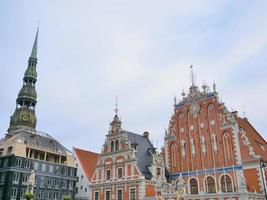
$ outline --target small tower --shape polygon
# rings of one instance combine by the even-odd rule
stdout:
[[[32,131],[35,131],[37,119],[36,118],[35,112],[35,108],[37,101],[37,94],[35,89],[35,85],[37,80],[37,73],[36,69],[37,61],[37,49],[38,33],[39,29],[38,27],[34,43],[31,54],[28,61],[28,66],[24,74],[23,83],[23,85],[21,89],[18,94],[18,96],[16,102],[16,108],[14,114],[11,116],[10,121],[10,125],[8,129],[8,133],[11,133],[16,130],[22,128],[26,128]]]

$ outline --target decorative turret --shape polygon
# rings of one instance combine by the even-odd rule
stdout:
[[[118,109],[117,98],[116,96],[116,101],[115,114],[114,118],[110,125],[111,125],[111,133],[114,133],[112,134],[119,132],[117,131],[121,130],[121,121],[118,115]]]
[[[8,130],[9,134],[16,130],[22,128],[26,128],[32,131],[35,131],[36,123],[37,121],[35,113],[35,108],[37,101],[37,94],[35,89],[35,85],[37,80],[37,74],[36,70],[37,60],[37,50],[38,32],[39,28],[38,27],[37,31],[32,51],[28,61],[28,66],[24,74],[23,83],[23,85],[21,89],[18,94],[18,96],[16,102],[16,109],[10,120],[10,125]]]

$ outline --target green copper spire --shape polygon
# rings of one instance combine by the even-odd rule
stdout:
[[[37,80],[37,73],[36,69],[37,63],[37,49],[38,33],[39,29],[38,27],[37,31],[32,51],[28,61],[28,66],[24,74],[23,82],[23,86],[19,92],[16,102],[16,108],[14,114],[11,116],[9,129],[8,130],[10,133],[17,129],[24,128],[28,129],[32,131],[35,131],[37,119],[36,118],[35,112],[35,108],[37,101],[37,94],[35,89],[35,85]]]
[[[37,50],[38,36],[39,28],[38,26],[37,31],[34,43],[31,54],[31,56],[29,57],[37,59]]]

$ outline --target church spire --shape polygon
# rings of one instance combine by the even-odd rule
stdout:
[[[34,43],[32,50],[31,55],[30,57],[36,59],[37,59],[37,48],[38,38],[39,26],[38,26],[35,38]]]
[[[10,121],[10,125],[8,131],[8,133],[21,128],[25,128],[28,129],[32,131],[35,131],[36,123],[37,121],[35,113],[35,108],[37,101],[37,94],[35,89],[35,85],[37,80],[37,73],[36,69],[37,63],[37,46],[39,27],[38,28],[36,34],[32,51],[28,61],[28,66],[24,74],[23,83],[23,85],[21,89],[18,94],[18,96],[16,102],[16,108],[14,114],[11,116]]]

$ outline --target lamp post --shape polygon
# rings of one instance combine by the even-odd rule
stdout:
[[[263,187],[265,195],[265,199],[267,200],[267,196],[266,185],[265,184],[266,180],[264,178],[262,170],[263,169],[267,166],[266,165],[267,162],[263,160],[262,156],[259,160],[261,175],[262,180],[263,184]]]

